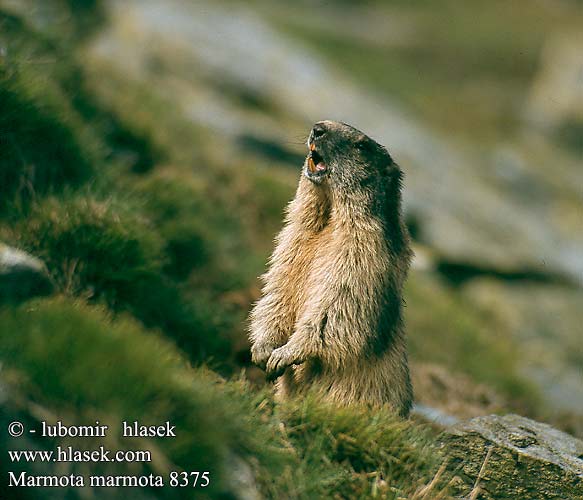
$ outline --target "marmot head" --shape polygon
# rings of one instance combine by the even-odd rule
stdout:
[[[400,171],[385,148],[360,131],[344,123],[331,121],[321,121],[314,125],[308,139],[309,152],[304,167],[303,172],[306,177],[316,184],[329,184],[331,188],[355,189],[372,183],[377,184],[384,184],[383,179],[391,178],[393,173],[400,177]]]

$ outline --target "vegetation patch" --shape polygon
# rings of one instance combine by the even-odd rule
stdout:
[[[252,414],[253,408],[244,396],[226,398],[216,377],[209,372],[190,370],[186,359],[169,343],[159,335],[145,330],[128,317],[113,319],[104,308],[89,306],[81,302],[59,298],[32,302],[17,309],[5,309],[0,312],[0,355],[3,361],[2,382],[8,383],[15,400],[10,403],[18,411],[26,413],[26,405],[18,404],[19,397],[24,397],[45,409],[43,415],[53,419],[79,425],[98,420],[111,426],[106,444],[114,449],[152,449],[157,459],[143,467],[153,467],[157,473],[168,472],[169,468],[212,471],[209,495],[214,498],[227,488],[230,471],[226,469],[229,452],[245,457],[250,453],[260,461],[264,456],[263,443],[267,438],[263,427],[252,425],[252,418],[240,416]],[[145,425],[157,425],[169,421],[177,428],[176,438],[153,440],[121,440],[121,422],[125,421],[139,421]],[[115,474],[132,472],[132,465],[115,464]],[[35,445],[51,448],[57,444],[40,440]],[[74,444],[84,448],[89,445],[84,437]],[[92,464],[97,470],[107,465]],[[272,462],[261,462],[268,468]]]
[[[0,208],[21,208],[40,194],[59,190],[65,185],[77,185],[88,180],[95,170],[97,141],[92,141],[83,123],[71,108],[70,104],[53,83],[19,66],[1,66],[0,68],[0,135],[2,139],[0,158]]]
[[[163,473],[173,467],[189,470],[211,470],[211,487],[208,491],[209,498],[216,498],[238,485],[231,483],[233,455],[247,464],[257,477],[257,487],[270,498],[327,498],[335,495],[344,498],[368,497],[374,490],[381,494],[380,498],[393,498],[419,489],[433,477],[442,459],[434,445],[429,430],[397,419],[387,411],[371,411],[364,408],[341,409],[320,405],[310,398],[275,406],[269,392],[252,390],[243,381],[225,382],[208,370],[189,368],[187,360],[158,333],[146,331],[128,316],[113,318],[104,307],[87,305],[77,300],[54,298],[33,301],[19,307],[0,310],[0,356],[4,361],[2,382],[8,389],[9,401],[2,413],[3,421],[17,415],[31,425],[38,425],[39,414],[32,412],[22,399],[33,401],[42,411],[42,418],[64,420],[66,424],[83,424],[97,420],[110,426],[107,447],[154,450],[156,460],[140,469],[127,465],[126,473]],[[152,425],[170,421],[177,429],[177,438],[136,440],[120,438],[120,425],[123,420]],[[32,442],[35,447],[50,449],[59,444],[88,446],[87,439],[62,438],[51,442],[45,439]],[[114,473],[102,464],[92,464],[91,469],[80,467],[75,473]],[[115,464],[115,474],[122,474],[121,465]]]

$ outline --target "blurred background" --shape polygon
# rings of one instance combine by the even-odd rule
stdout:
[[[454,1],[309,1],[1,0],[0,5],[0,233],[6,276],[10,276],[10,252],[20,249],[19,262],[32,276],[40,258],[49,273],[44,299],[22,303],[30,294],[22,277],[2,290],[5,339],[1,352],[20,398],[45,398],[45,407],[101,407],[86,395],[73,397],[85,376],[116,367],[104,346],[103,359],[89,354],[71,340],[83,329],[95,329],[88,351],[103,334],[118,331],[130,363],[143,341],[122,333],[127,330],[154,331],[192,366],[203,363],[225,378],[242,375],[254,387],[263,386],[263,373],[251,366],[245,332],[247,311],[259,295],[258,276],[263,272],[287,202],[293,197],[306,149],[304,142],[312,124],[320,119],[344,120],[385,145],[405,172],[405,210],[417,254],[406,291],[406,315],[417,402],[458,419],[508,410],[548,422],[575,435],[583,436],[583,6],[579,0]],[[107,387],[122,391],[115,376],[92,394],[106,405],[114,400]],[[90,359],[90,372],[63,372],[80,357]]]

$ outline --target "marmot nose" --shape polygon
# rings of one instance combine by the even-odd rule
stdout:
[[[313,127],[312,131],[312,135],[313,139],[319,138],[319,137],[323,136],[326,132],[326,126],[321,122],[317,122]]]

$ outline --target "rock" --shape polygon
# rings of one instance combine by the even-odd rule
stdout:
[[[583,39],[578,32],[569,33],[562,32],[548,40],[543,47],[538,73],[535,77],[527,104],[526,116],[529,121],[538,128],[547,129],[560,126],[564,122],[570,120],[583,121],[583,93],[580,88],[583,82]]]
[[[497,416],[497,414],[473,419],[450,428],[445,435],[444,444],[452,460],[448,465],[458,476],[455,493],[466,497],[473,491],[471,498],[483,500],[498,500],[511,499],[532,500],[555,499],[560,500],[573,499],[583,499],[583,442],[550,426],[516,415]],[[477,487],[480,492],[474,497]]]
[[[451,426],[456,424],[460,421],[456,416],[450,415],[438,408],[437,408],[419,403],[414,403],[412,410],[411,409],[412,416],[416,416],[438,427],[442,428]]]
[[[230,453],[227,458],[225,468],[231,488],[232,498],[239,500],[261,500],[262,496],[259,492],[252,469],[249,464],[240,457],[234,453]]]
[[[4,244],[0,243],[0,303],[11,302],[17,302],[31,297],[48,294],[52,291],[53,286],[47,274],[45,265],[38,259],[22,251],[10,247]]]

